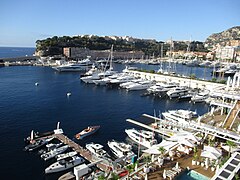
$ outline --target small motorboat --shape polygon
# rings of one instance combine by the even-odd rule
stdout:
[[[46,161],[54,157],[59,154],[63,153],[64,152],[68,149],[69,146],[67,145],[60,147],[52,150],[46,153],[41,155],[41,158],[45,160]]]
[[[104,147],[100,144],[98,144],[91,142],[93,143],[86,144],[86,149],[88,150],[94,155],[99,158],[108,158],[111,156],[102,148]]]
[[[78,154],[77,153],[76,151],[72,151],[67,153],[57,155],[56,157],[57,161],[59,161],[66,158],[72,157]]]
[[[37,140],[33,140],[26,146],[25,146],[24,150],[27,151],[33,151],[42,147],[55,138],[53,138],[52,136],[52,138],[42,139]]]
[[[129,172],[126,170],[123,171],[118,174],[119,177],[123,177],[127,175],[128,175]]]
[[[74,157],[68,157],[70,158],[63,159],[54,163],[45,169],[45,172],[46,174],[51,173],[63,171],[71,168],[81,164],[85,162],[86,161],[82,158],[77,156],[72,156]]]
[[[40,152],[37,153],[41,154],[44,154],[59,147],[64,143],[60,143],[56,144],[54,143],[50,143],[46,145],[46,149],[42,149],[38,151]]]
[[[79,133],[78,132],[75,136],[76,139],[83,139],[83,138],[92,134],[96,132],[100,127],[101,126],[89,126],[89,127],[83,130]]]

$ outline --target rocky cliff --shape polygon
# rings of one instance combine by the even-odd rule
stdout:
[[[235,40],[240,40],[240,26],[236,26],[226,30],[219,33],[215,33],[211,35],[206,39],[205,43],[205,47],[209,48],[210,49],[217,45],[225,46],[227,45],[231,45],[231,42]]]

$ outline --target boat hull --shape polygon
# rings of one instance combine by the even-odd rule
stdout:
[[[89,126],[89,128],[93,128],[93,130],[87,133],[83,134],[81,134],[81,132],[75,135],[75,138],[78,139],[82,139],[93,134],[97,132],[100,127],[101,126]],[[82,133],[84,131],[83,129]]]

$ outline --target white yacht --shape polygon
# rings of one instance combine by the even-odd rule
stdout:
[[[209,92],[201,92],[195,95],[191,98],[191,101],[195,103],[201,102],[205,102],[205,101],[209,96]]]
[[[163,91],[163,86],[160,85],[162,84],[156,83],[156,84],[151,86],[146,90],[150,93],[158,93]]]
[[[123,74],[124,75],[120,76],[117,78],[110,81],[109,84],[114,85],[118,85],[122,83],[128,82],[136,78],[134,78],[134,77],[129,75]]]
[[[128,159],[136,155],[131,151],[132,147],[131,145],[121,142],[118,142],[114,140],[110,140],[112,141],[108,141],[108,143],[107,143],[112,152],[113,152],[115,156],[119,158],[124,157],[128,158]]]
[[[157,144],[157,140],[153,138],[155,134],[153,132],[144,130],[137,130],[133,128],[134,129],[126,129],[125,131],[129,137],[130,138],[137,143],[147,148],[149,148],[156,144]]]
[[[52,150],[46,153],[41,155],[41,158],[45,160],[46,161],[56,156],[57,155],[62,153],[67,150],[69,146],[67,145],[60,147]]]
[[[82,77],[80,78],[83,82],[88,83],[94,83],[94,80],[99,80],[100,78],[99,73],[94,73],[94,74],[87,76]]]
[[[104,150],[102,145],[101,144],[89,143],[90,144],[86,144],[86,149],[88,149],[91,153],[100,158],[106,157],[110,157],[109,156],[105,150]]]
[[[188,90],[186,88],[178,87],[173,89],[172,89],[167,92],[167,94],[171,100],[171,98],[176,98],[180,96],[182,96],[188,94]]]
[[[111,81],[111,77],[105,77],[105,78],[97,80],[93,80],[93,82],[94,84],[102,86],[105,85]]]
[[[110,76],[108,76],[98,80],[94,80],[93,82],[97,85],[98,85],[102,86],[107,84],[112,80],[118,78],[120,76],[119,73],[116,73]]]
[[[154,84],[156,85],[150,86],[147,90],[148,92],[153,93],[161,93],[166,92],[176,87],[177,85],[174,83],[165,83],[161,82],[159,83]]]
[[[165,119],[170,121],[177,122],[183,124],[188,123],[188,121],[193,120],[191,119],[197,116],[197,113],[192,111],[186,110],[182,110],[182,109],[180,110],[170,110],[166,112],[162,113],[162,114],[164,118]]]
[[[130,85],[125,88],[128,90],[144,90],[148,88],[152,85],[152,82],[150,81],[143,81],[133,84]]]
[[[60,143],[56,144],[54,143],[50,143],[46,145],[47,150],[46,148],[45,150],[43,149],[39,150],[39,154],[44,154],[59,147],[64,143]]]
[[[87,71],[92,65],[93,64],[89,58],[86,59],[72,63],[70,63],[72,62],[68,63],[58,66],[52,67],[54,69],[60,72],[67,72],[82,71]]]
[[[53,173],[63,171],[76,166],[81,164],[85,162],[86,161],[82,158],[77,156],[72,156],[74,157],[69,157],[65,159],[63,159],[54,163],[45,169],[45,173],[47,174],[48,173]]]
[[[137,70],[139,68],[135,67],[126,66],[125,69],[122,70],[122,72],[126,73],[130,71],[131,70]]]
[[[84,76],[88,76],[92,75],[96,73],[100,73],[102,71],[96,67],[95,64],[93,64],[91,69],[88,70],[84,75]]]
[[[57,155],[56,157],[57,161],[59,161],[66,158],[75,156],[76,154],[77,156],[77,152],[76,151],[72,151],[67,153]]]
[[[119,87],[123,88],[127,88],[126,87],[139,82],[143,80],[140,79],[134,79],[128,82],[125,82],[120,84]]]

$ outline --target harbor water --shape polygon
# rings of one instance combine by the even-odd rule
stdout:
[[[157,113],[173,109],[183,109],[196,110],[199,115],[206,113],[209,109],[206,104],[194,104],[187,102],[177,102],[174,100],[155,98],[150,96],[144,97],[139,96],[145,91],[135,92],[128,92],[124,90],[116,88],[111,88],[85,84],[79,80],[79,73],[60,73],[56,72],[50,67],[20,66],[14,67],[0,67],[0,139],[1,179],[32,179],[36,180],[41,179],[55,179],[60,175],[44,175],[44,169],[50,164],[42,160],[36,152],[28,153],[23,151],[24,145],[23,139],[27,136],[29,136],[32,129],[40,132],[44,132],[52,130],[56,127],[57,121],[61,122],[60,126],[63,128],[65,134],[71,138],[83,129],[90,125],[100,125],[101,127],[97,133],[77,142],[83,146],[88,142],[102,143],[107,151],[107,141],[113,139],[120,141],[125,141],[126,137],[124,130],[127,128],[137,127],[125,121],[128,118],[136,119],[144,113],[153,115],[154,109]],[[125,67],[120,64],[114,64],[114,68],[119,70]],[[196,69],[195,74],[202,74],[202,69]],[[70,91],[72,96],[65,95]],[[37,81],[39,86],[34,86]]]

